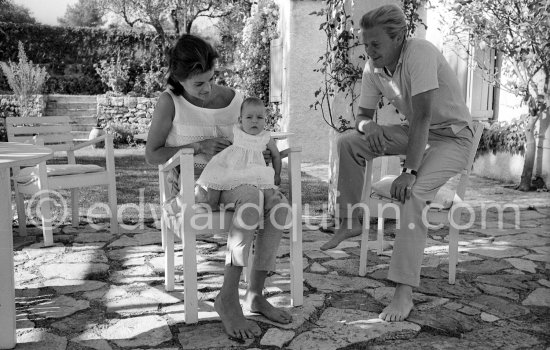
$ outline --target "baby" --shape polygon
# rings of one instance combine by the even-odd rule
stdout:
[[[267,191],[276,191],[281,181],[280,175],[282,166],[281,157],[275,142],[271,137],[269,131],[264,130],[266,115],[265,106],[260,98],[250,97],[243,100],[239,121],[233,128],[234,137],[233,144],[216,155],[209,161],[196,183],[208,188],[206,201],[202,205],[213,211],[219,210],[219,202],[221,191],[230,190],[241,185],[251,185]],[[267,148],[271,153],[273,168],[267,166],[262,153]]]

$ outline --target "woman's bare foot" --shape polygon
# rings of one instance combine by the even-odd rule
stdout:
[[[219,293],[215,300],[214,307],[221,319],[225,330],[228,335],[235,338],[240,339],[252,338],[261,334],[261,330],[257,324],[249,321],[244,317],[239,301],[238,295],[227,297]]]
[[[336,230],[332,238],[327,242],[320,247],[321,250],[326,250],[335,248],[343,241],[349,238],[357,236],[361,234],[362,232],[361,228],[355,228],[349,229],[341,228]]]
[[[259,313],[267,318],[272,321],[284,324],[289,324],[292,320],[292,316],[287,312],[281,309],[275,307],[268,302],[263,295],[255,293],[248,291],[245,297],[245,303],[249,308],[251,312]]]
[[[408,316],[414,305],[412,299],[412,287],[408,285],[402,284],[398,284],[396,287],[393,298],[391,302],[382,312],[379,316],[379,318],[388,322],[395,322],[404,321]]]

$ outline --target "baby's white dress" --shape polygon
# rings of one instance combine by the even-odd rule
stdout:
[[[274,169],[266,164],[262,153],[265,149],[270,139],[270,135],[269,131],[263,131],[256,135],[251,135],[244,132],[238,124],[233,127],[234,143],[213,157],[207,164],[197,182],[197,184],[216,190],[230,190],[241,185],[252,185],[262,189],[275,189],[278,187],[274,185]]]

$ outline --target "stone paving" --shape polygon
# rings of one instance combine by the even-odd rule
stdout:
[[[303,307],[289,307],[289,242],[286,234],[279,250],[277,273],[269,278],[266,293],[274,304],[287,308],[294,316],[290,325],[275,324],[258,315],[246,313],[262,330],[261,336],[240,343],[228,339],[213,308],[213,299],[222,283],[225,236],[202,237],[197,241],[200,303],[200,322],[195,325],[184,325],[183,284],[181,274],[181,247],[177,252],[178,273],[175,292],[166,293],[163,288],[163,257],[160,234],[153,224],[133,230],[126,230],[115,236],[89,226],[65,227],[56,230],[54,247],[40,248],[41,231],[31,227],[29,237],[15,237],[15,264],[18,349],[62,350],[67,349],[164,349],[221,349],[236,348],[259,349],[499,349],[550,349],[550,195],[546,193],[520,193],[491,180],[474,178],[467,196],[475,206],[473,226],[461,232],[457,283],[448,285],[447,229],[430,231],[423,264],[421,287],[414,294],[415,308],[406,322],[386,323],[376,317],[393,294],[392,284],[385,279],[391,254],[394,226],[392,222],[387,223],[385,251],[380,255],[369,251],[367,277],[358,277],[359,239],[347,241],[335,250],[321,252],[318,247],[331,236],[320,231],[318,218],[308,218],[311,225],[304,225],[303,241],[305,301]],[[494,202],[519,204],[521,221],[516,225],[512,210],[505,211],[503,229],[498,228],[496,211],[488,211],[488,227],[482,227],[481,216],[483,206]]]

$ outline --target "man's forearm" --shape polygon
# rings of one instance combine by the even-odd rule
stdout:
[[[409,127],[408,144],[405,163],[405,167],[409,169],[418,170],[421,164],[428,140],[429,128],[431,121],[432,101],[435,90],[431,90],[412,97],[413,113],[413,117]]]

